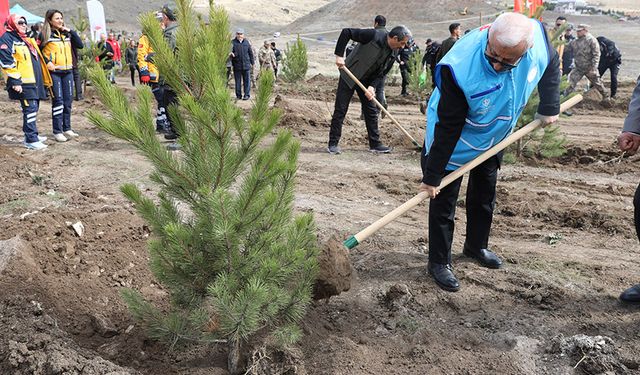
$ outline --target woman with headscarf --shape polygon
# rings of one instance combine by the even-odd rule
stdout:
[[[23,131],[25,135],[24,145],[29,149],[42,150],[48,146],[44,143],[47,138],[38,135],[36,120],[40,100],[47,97],[45,86],[49,89],[52,84],[50,75],[46,68],[44,60],[38,48],[35,40],[27,37],[27,23],[25,17],[12,13],[6,21],[6,31],[0,38],[0,65],[7,78],[7,89],[10,99],[19,100],[22,108],[23,116]]]
[[[84,47],[82,40],[76,32],[65,26],[62,12],[51,8],[46,13],[41,40],[41,49],[47,64],[47,68],[51,73],[53,84],[53,99],[52,104],[53,132],[55,140],[59,142],[65,142],[69,138],[74,138],[78,136],[71,128],[71,112],[73,97],[73,65],[72,48],[80,49]]]

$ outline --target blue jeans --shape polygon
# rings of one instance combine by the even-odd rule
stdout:
[[[234,69],[235,90],[236,98],[241,99],[243,98],[242,93],[242,88],[244,88],[244,97],[250,97],[250,87],[251,83],[250,78],[250,70],[240,70]]]
[[[37,114],[39,107],[39,100],[28,100],[24,99],[19,101],[22,107],[23,119],[23,131],[25,135],[25,142],[29,143],[38,142],[38,133],[36,124]]]
[[[51,74],[53,82],[53,95],[52,106],[53,128],[53,133],[56,134],[71,130],[71,114],[73,95],[73,74],[71,70],[67,72],[55,72]]]

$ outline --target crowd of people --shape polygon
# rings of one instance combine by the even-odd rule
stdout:
[[[431,199],[429,207],[429,243],[428,272],[439,287],[452,292],[459,290],[460,284],[453,271],[451,254],[455,224],[455,213],[462,177],[442,188],[438,187],[444,178],[509,135],[533,91],[537,89],[540,99],[536,116],[545,126],[558,120],[560,108],[560,97],[569,95],[585,76],[607,103],[617,95],[617,75],[621,62],[621,53],[612,40],[591,35],[587,24],[570,25],[565,17],[558,17],[552,28],[518,13],[503,13],[492,23],[463,33],[460,23],[449,24],[450,36],[440,43],[428,38],[421,67],[430,70],[434,89],[425,106],[426,127],[421,164],[423,175],[420,187]],[[53,138],[60,143],[79,136],[71,127],[72,100],[82,96],[77,75],[77,50],[85,47],[82,38],[65,24],[62,11],[48,10],[42,26],[29,29],[25,18],[12,13],[6,23],[6,31],[0,38],[0,64],[6,76],[9,98],[19,101],[23,114],[24,146],[35,151],[45,149],[47,138],[40,135],[36,124],[40,101],[51,97]],[[386,76],[395,63],[399,64],[403,80],[401,95],[406,95],[411,55],[419,50],[408,27],[398,25],[387,30],[385,16],[379,15],[374,18],[373,27],[365,29],[349,28],[342,29],[334,50],[336,65],[340,71],[328,140],[328,153],[341,154],[339,145],[344,120],[354,93],[360,98],[370,151],[376,153],[388,153],[393,150],[382,142],[378,128],[379,110],[372,99],[386,107],[384,88]],[[467,226],[463,254],[487,268],[501,268],[502,260],[488,245],[496,196],[497,175],[502,161],[501,152],[476,167],[470,172],[466,195]],[[132,86],[138,81],[150,86],[157,103],[156,130],[169,140],[177,140],[180,135],[166,110],[177,102],[176,95],[154,63],[154,52],[147,36],[143,34],[138,41],[130,40],[124,52],[124,61],[129,67]],[[256,54],[243,29],[236,29],[227,61],[228,77],[233,73],[236,99],[250,100],[256,59],[261,72],[277,76],[282,55],[273,41],[265,40]],[[634,92],[628,115],[618,141],[621,150],[632,153],[640,148],[640,82]],[[116,70],[122,68],[122,54],[119,38],[111,33],[101,38],[99,60],[111,82],[115,82]],[[172,50],[176,49],[178,24],[176,14],[165,5],[157,15],[165,39]],[[625,291],[620,297],[623,302],[640,303],[640,284]],[[636,229],[640,239],[640,185],[634,198]],[[603,85],[601,77],[609,69],[611,78],[610,93]],[[569,87],[560,93],[561,75],[568,75]],[[554,43],[550,35],[558,35],[560,43]],[[367,88],[362,90],[352,76]],[[177,141],[168,148],[179,149]]]

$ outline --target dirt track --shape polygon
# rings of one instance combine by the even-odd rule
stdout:
[[[560,354],[553,344],[556,335],[603,335],[612,338],[613,361],[592,355],[577,368],[638,371],[640,352],[640,310],[621,306],[616,299],[621,290],[640,281],[640,251],[632,223],[632,197],[638,181],[636,167],[639,156],[621,158],[613,142],[620,129],[632,85],[622,84],[620,99],[613,109],[603,109],[594,101],[585,102],[560,124],[570,143],[568,155],[552,160],[532,160],[502,167],[498,189],[498,202],[490,245],[507,261],[503,270],[486,270],[460,255],[465,230],[464,199],[460,199],[454,248],[454,266],[463,288],[456,294],[442,292],[426,275],[426,205],[398,219],[352,251],[351,260],[357,273],[352,291],[312,306],[304,323],[306,336],[299,347],[298,359],[309,374],[569,374],[582,356],[574,353]],[[149,341],[129,315],[117,293],[122,286],[133,286],[152,299],[166,302],[166,296],[148,271],[145,244],[150,231],[117,190],[126,181],[154,189],[147,177],[151,167],[130,146],[95,129],[82,115],[87,108],[100,108],[98,99],[90,97],[74,109],[74,127],[83,137],[64,144],[53,144],[44,152],[29,152],[20,147],[19,109],[14,105],[2,106],[0,128],[0,210],[2,233],[0,253],[0,373],[30,374],[40,367],[97,369],[95,373],[113,371],[115,365],[96,359],[96,354],[116,364],[148,374],[224,374],[224,348],[193,346],[186,353],[168,352],[165,346]],[[353,101],[343,133],[343,155],[331,156],[325,151],[335,80],[316,76],[303,89],[280,85],[277,106],[287,110],[281,126],[291,129],[302,143],[296,204],[298,210],[314,212],[321,240],[336,232],[343,238],[360,230],[415,194],[420,175],[419,156],[387,120],[381,126],[383,139],[396,148],[391,155],[373,155],[365,150],[365,129],[359,117],[359,104]],[[413,101],[398,100],[399,87],[388,88],[391,110],[416,138],[421,140],[424,120]],[[49,135],[49,104],[45,102],[38,118],[42,134]],[[65,222],[83,221],[87,232],[78,238]],[[4,268],[3,255],[12,249],[19,251]]]

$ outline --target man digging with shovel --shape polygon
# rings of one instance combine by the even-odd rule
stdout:
[[[429,101],[427,112],[427,125],[422,163],[423,177],[420,189],[431,197],[429,209],[429,255],[428,272],[442,289],[454,292],[459,290],[459,283],[451,268],[451,251],[454,229],[455,209],[462,177],[440,190],[438,186],[444,177],[505,138],[511,133],[532,92],[537,87],[541,96],[536,116],[545,126],[558,120],[560,71],[557,53],[547,38],[543,25],[518,13],[501,14],[492,24],[475,30],[460,39],[435,68],[436,87]],[[497,174],[502,156],[501,152],[470,171],[466,200],[467,232],[463,253],[489,268],[501,268],[502,262],[499,257],[487,248],[495,203]]]
[[[405,45],[411,37],[410,31],[405,26],[396,26],[388,33],[383,29],[362,29],[346,28],[342,30],[335,49],[336,65],[341,69],[329,136],[328,149],[329,154],[341,154],[338,144],[341,137],[342,126],[354,91],[358,94],[361,102],[368,135],[370,152],[387,153],[391,151],[390,147],[386,146],[379,141],[378,118],[378,109],[371,101],[375,96],[375,91],[372,86],[377,79],[383,77],[391,68],[396,58],[398,49]],[[353,75],[367,87],[367,91],[361,90],[342,68],[346,67],[352,71]],[[345,63],[344,55],[349,39],[359,43],[349,55]]]

